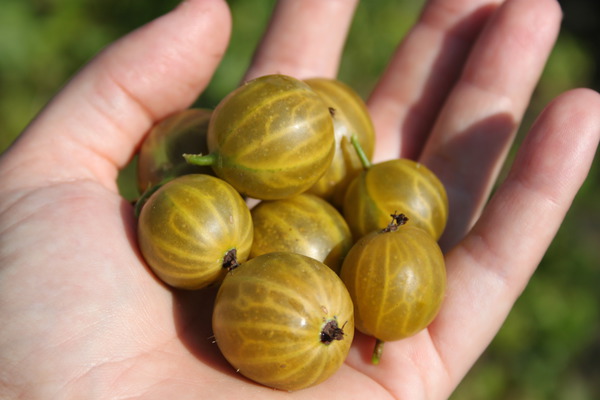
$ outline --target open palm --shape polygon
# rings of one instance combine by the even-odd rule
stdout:
[[[132,206],[119,196],[115,179],[153,123],[190,105],[208,83],[227,45],[230,20],[225,3],[219,0],[187,0],[171,12],[113,44],[96,57],[51,102],[0,161],[0,397],[36,399],[129,398],[160,399],[300,398],[355,399],[446,399],[496,333],[550,243],[591,164],[600,137],[600,117],[589,110],[600,110],[600,97],[590,90],[578,89],[561,95],[542,113],[528,135],[508,176],[488,203],[489,194],[558,31],[561,13],[555,1],[430,0],[419,20],[398,49],[368,101],[378,135],[377,160],[402,156],[417,159],[434,169],[448,188],[452,215],[441,243],[447,254],[448,293],[439,316],[428,329],[409,339],[388,343],[381,364],[374,366],[369,362],[374,339],[358,335],[346,363],[331,379],[315,387],[290,394],[255,385],[236,373],[221,356],[211,338],[210,317],[214,289],[195,292],[171,291],[151,274],[137,252]],[[302,78],[317,76],[334,77],[356,0],[281,0],[246,77],[278,72]]]

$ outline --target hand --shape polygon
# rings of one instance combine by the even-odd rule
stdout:
[[[188,107],[206,86],[226,49],[230,20],[223,0],[189,0],[167,15],[139,29],[103,51],[55,97],[0,160],[0,328],[0,393],[2,398],[52,399],[73,398],[219,398],[446,399],[495,335],[546,250],[590,167],[600,137],[600,96],[591,90],[577,89],[557,97],[538,118],[521,147],[509,175],[486,205],[487,198],[559,29],[560,13],[558,3],[551,0],[466,1],[432,0],[397,51],[368,101],[378,134],[377,160],[402,156],[417,159],[431,167],[444,181],[450,197],[451,218],[442,243],[447,252],[448,292],[440,314],[429,328],[409,339],[388,343],[380,366],[369,365],[373,339],[358,334],[345,366],[326,383],[290,395],[250,383],[228,366],[210,339],[211,290],[195,292],[172,291],[160,284],[148,270],[137,251],[132,207],[117,194],[116,178],[152,124],[171,113]],[[346,33],[357,1],[281,0],[246,78],[277,72],[304,78],[314,76],[335,76]]]

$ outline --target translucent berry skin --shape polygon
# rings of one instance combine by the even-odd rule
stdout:
[[[382,341],[394,341],[414,335],[429,325],[439,311],[445,294],[446,276],[444,257],[437,243],[427,232],[415,227],[401,226],[394,232],[373,232],[360,239],[352,248],[345,259],[341,269],[340,276],[348,289],[355,308],[355,323],[357,329]]]
[[[183,157],[184,153],[208,153],[207,136],[208,126],[212,110],[195,108],[182,111],[169,116],[158,123],[151,129],[143,141],[138,155],[137,170],[137,184],[140,194],[167,179],[187,174],[198,173],[215,175],[210,166],[198,166],[187,163]]]
[[[346,189],[349,184],[362,170],[363,166],[351,142],[351,137],[355,136],[369,161],[374,153],[375,139],[375,131],[367,107],[363,100],[351,87],[336,79],[318,78],[304,80],[314,90],[322,97],[324,102],[331,110],[336,144],[334,156],[330,166],[323,176],[308,191],[324,198],[337,207],[341,209]]]
[[[327,265],[337,273],[340,268],[344,257],[353,244],[352,235],[348,226],[341,214],[331,204],[319,197],[308,193],[305,193],[286,199],[261,202],[251,210],[254,228],[254,238],[250,257],[276,251],[283,251],[299,253],[313,258]]]
[[[249,209],[239,193],[224,181],[213,176],[200,174],[191,174],[175,178],[158,189],[143,206],[138,221],[138,242],[141,253],[149,266],[159,278],[170,286],[186,289],[199,289],[218,282],[223,279],[227,271],[224,267],[225,258],[230,251],[235,249],[237,261],[247,260],[249,254],[253,236],[253,227]]]
[[[306,191],[324,174],[331,162],[335,149],[332,118],[328,109],[318,94],[302,81],[283,75],[267,75],[248,82],[227,95],[215,109],[209,125],[208,140],[209,149],[216,159],[212,165],[217,175],[227,181],[241,193],[255,198],[271,200],[289,197]]]
[[[354,335],[353,305],[345,287],[340,279],[329,267],[309,257],[293,253],[277,252],[259,256],[244,263],[227,275],[220,286],[215,302],[212,323],[216,342],[223,355],[238,372],[250,379],[266,386],[288,391],[295,391],[315,385],[327,379],[337,371],[347,356]],[[341,339],[325,343],[322,336],[324,325],[335,320],[344,333]]]
[[[408,225],[413,225],[427,231],[436,241],[444,231],[448,217],[448,200],[444,186],[434,173],[424,165],[408,159],[395,159],[389,161],[373,164],[352,181],[346,192],[343,209],[343,214],[356,240],[369,233],[378,230],[387,225],[390,219],[390,214],[397,211],[405,214],[408,218]]]

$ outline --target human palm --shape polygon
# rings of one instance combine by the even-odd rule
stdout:
[[[448,293],[439,316],[429,328],[411,338],[387,344],[379,366],[369,364],[374,339],[358,334],[345,364],[333,377],[318,386],[290,394],[269,389],[247,381],[224,361],[211,337],[210,317],[214,288],[195,292],[169,290],[150,273],[137,251],[132,206],[118,195],[115,178],[152,124],[169,114],[189,106],[207,84],[225,49],[229,22],[225,4],[216,0],[189,0],[172,12],[113,44],[81,71],[32,123],[0,161],[0,317],[0,393],[2,397],[43,398],[249,398],[408,399],[447,398],[496,333],[552,239],[591,164],[599,140],[600,118],[588,110],[599,109],[600,97],[590,90],[575,90],[558,97],[538,119],[528,135],[507,178],[487,204],[486,200],[556,35],[560,17],[557,3],[549,0],[493,2],[478,0],[455,2],[441,0],[429,2],[418,23],[398,49],[368,102],[378,134],[377,160],[405,155],[427,164],[443,179],[449,194],[452,214],[443,240],[448,270]],[[277,72],[299,77],[334,76],[355,2],[309,0],[301,2],[281,1],[246,78]]]

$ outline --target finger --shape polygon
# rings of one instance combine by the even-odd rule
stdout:
[[[560,27],[561,11],[557,2],[553,0],[509,0],[499,8],[474,46],[460,78],[450,94],[437,120],[420,160],[431,168],[439,176],[446,186],[450,203],[450,219],[441,241],[443,248],[449,248],[463,237],[478,216],[489,194],[557,36]]]
[[[527,283],[555,235],[590,168],[600,139],[600,115],[592,110],[600,109],[600,95],[589,90],[581,89],[568,92],[558,98],[542,113],[524,142],[506,180],[494,195],[477,223],[463,242],[447,255],[448,279],[447,296],[439,315],[430,328],[430,334],[446,367],[457,383],[493,338]]]
[[[428,2],[417,23],[398,47],[386,70],[371,95],[368,102],[377,134],[376,159],[381,160],[395,158],[399,156],[416,159],[430,131],[436,116],[452,86],[457,80],[464,62],[473,43],[499,2],[487,0],[434,0]]]
[[[336,77],[344,43],[358,0],[280,0],[277,4],[269,26],[255,54],[251,65],[245,77],[245,81],[263,75],[278,73],[293,76],[300,79],[315,77]]]
[[[18,183],[25,175],[28,186],[48,181],[68,181],[76,179],[94,179],[116,191],[115,179],[119,169],[127,163],[143,135],[154,122],[175,111],[189,106],[207,84],[225,49],[229,33],[229,14],[226,4],[220,0],[189,0],[182,3],[171,12],[142,27],[108,47],[80,72],[42,112],[17,142],[4,162],[6,167],[15,172],[10,176]]]

